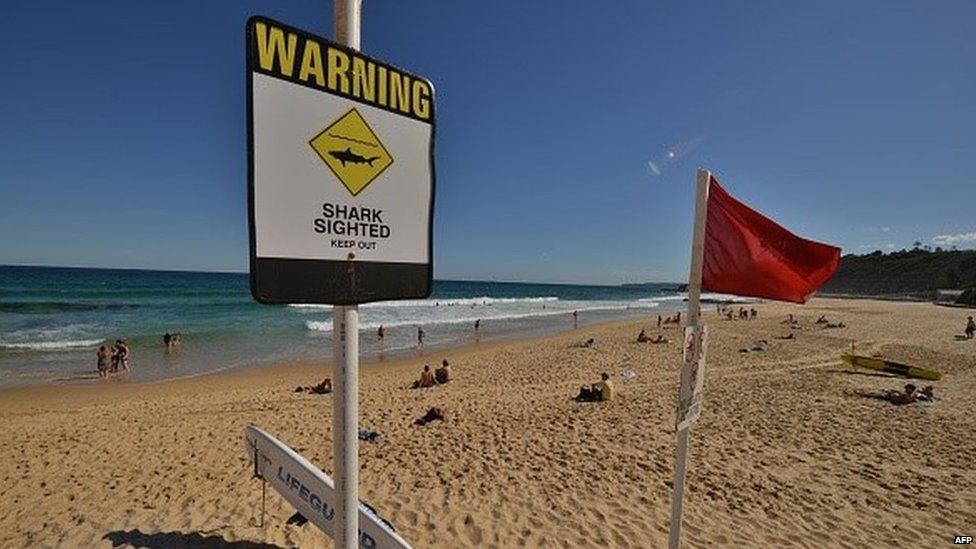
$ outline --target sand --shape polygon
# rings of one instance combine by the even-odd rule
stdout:
[[[705,318],[712,330],[703,413],[693,430],[684,531],[686,547],[733,546],[861,547],[875,544],[939,546],[976,530],[976,341],[954,341],[970,311],[917,303],[816,299],[804,307],[762,303],[759,320],[727,322],[705,305]],[[658,330],[649,322],[625,321],[567,332],[543,339],[472,346],[403,361],[363,367],[360,426],[383,433],[385,441],[361,444],[361,494],[416,547],[559,546],[657,547],[666,544],[674,447],[674,414],[680,346],[635,343],[640,326],[677,340],[679,329]],[[255,422],[327,470],[331,469],[331,396],[294,394],[295,385],[319,382],[327,366],[277,367],[152,384],[106,383],[97,386],[19,389],[0,392],[0,546],[327,547],[330,543],[313,525],[285,526],[293,510],[269,489],[265,527],[259,527],[260,481],[252,479],[241,441],[244,425]],[[900,388],[906,381],[865,371],[854,373],[837,358],[856,339],[862,352],[875,352],[946,372],[936,385],[937,405],[900,407],[856,396],[853,391]],[[455,381],[429,391],[408,390],[422,360],[439,361],[444,355],[452,361]],[[614,402],[582,405],[569,400],[583,382],[595,381],[603,370],[612,374],[619,394]],[[448,420],[417,428],[411,423],[433,405],[442,407]],[[795,341],[772,340],[790,330],[778,321],[791,311],[802,324]],[[736,351],[760,338],[774,341],[767,352],[742,354]],[[813,322],[822,313],[850,327],[825,331]],[[595,349],[574,345],[595,336]],[[621,378],[623,370],[635,370],[635,379]]]

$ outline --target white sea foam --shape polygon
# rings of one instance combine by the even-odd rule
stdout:
[[[657,304],[644,303],[606,302],[595,305],[586,305],[581,302],[562,302],[562,307],[555,309],[535,309],[530,311],[520,310],[505,311],[501,310],[494,311],[480,310],[485,314],[448,315],[437,317],[426,316],[405,318],[391,315],[384,319],[371,320],[360,323],[360,330],[374,330],[381,326],[388,328],[408,326],[420,326],[460,324],[472,324],[479,319],[483,322],[492,321],[503,321],[564,315],[568,315],[575,311],[581,312],[592,311],[621,311],[631,309],[646,309],[656,307]],[[320,332],[332,332],[332,320],[307,320],[306,325],[309,330]]]
[[[707,292],[700,294],[700,300],[704,302],[715,302],[717,301],[735,303],[751,303],[759,301],[755,298],[716,293],[711,293]],[[637,300],[642,303],[647,302],[664,302],[683,301],[687,300],[687,293],[650,298],[644,298]]]
[[[88,340],[71,340],[49,341],[40,341],[17,343],[0,343],[0,349],[21,350],[55,350],[79,348],[93,347],[98,345],[104,341],[104,339],[92,339]]]
[[[360,308],[391,308],[414,307],[425,307],[482,306],[504,304],[525,304],[559,302],[559,298],[550,296],[538,297],[510,298],[497,298],[482,296],[483,297],[411,300],[389,301],[374,302],[360,305]],[[331,305],[317,304],[288,304],[289,307],[310,312],[333,309]]]

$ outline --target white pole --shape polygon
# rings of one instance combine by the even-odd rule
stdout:
[[[359,344],[358,329],[358,305],[333,307],[333,428],[334,440],[335,508],[334,546],[338,549],[355,549],[358,545],[358,351]]]
[[[697,175],[697,184],[694,227],[691,254],[691,263],[688,284],[688,296],[687,325],[692,328],[697,340],[700,317],[700,299],[708,193],[711,174],[707,170],[699,169]],[[669,549],[677,549],[680,545],[680,535],[683,510],[683,500],[690,426],[677,432],[676,463],[673,484],[672,507],[669,540]]]
[[[338,549],[356,549],[359,543],[358,452],[359,321],[358,304],[333,307],[333,376],[334,380],[333,415],[335,494],[336,494],[335,511],[334,547]],[[337,42],[356,50],[360,49],[361,0],[335,0],[333,16],[334,37]]]

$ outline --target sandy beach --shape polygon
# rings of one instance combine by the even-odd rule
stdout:
[[[703,415],[693,429],[684,532],[687,546],[793,546],[797,547],[938,546],[976,531],[976,341],[955,341],[969,311],[919,303],[816,299],[804,307],[761,303],[757,321],[725,321],[707,304],[702,314],[711,331]],[[396,362],[364,366],[361,382],[361,426],[382,433],[384,441],[361,444],[361,494],[416,547],[555,546],[659,547],[666,544],[674,445],[674,413],[680,352],[678,328],[657,330],[651,322],[626,320],[533,340],[477,345]],[[313,526],[285,526],[292,509],[269,489],[265,527],[257,526],[262,486],[250,474],[242,443],[243,427],[253,421],[328,471],[331,467],[331,397],[293,393],[294,386],[315,384],[329,373],[325,365],[273,368],[146,384],[108,383],[93,386],[16,389],[0,392],[0,544],[4,547],[290,547],[328,547],[331,542]],[[862,353],[873,353],[945,372],[936,386],[937,404],[899,406],[854,395],[859,390],[901,389],[906,380],[863,370],[854,372],[838,358],[854,339]],[[408,389],[423,361],[438,362],[445,357],[452,361],[454,381],[430,390]],[[570,399],[582,384],[596,381],[601,371],[612,374],[619,398],[609,403],[579,404]],[[443,408],[447,420],[419,428],[411,423],[433,405]],[[673,339],[668,345],[637,344],[634,338],[641,327]],[[801,320],[794,340],[773,339],[791,332],[780,320],[789,312]],[[767,352],[739,353],[759,338],[774,342]],[[813,322],[821,314],[848,327],[824,330]],[[594,349],[576,346],[590,336],[597,340]],[[628,369],[638,374],[630,380],[619,375]]]

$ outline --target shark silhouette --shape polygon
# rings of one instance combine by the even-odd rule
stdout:
[[[341,162],[344,167],[347,162],[354,164],[367,164],[372,167],[372,162],[379,159],[379,156],[369,157],[363,157],[352,152],[350,147],[343,151],[340,150],[336,151],[329,151],[328,154]]]

